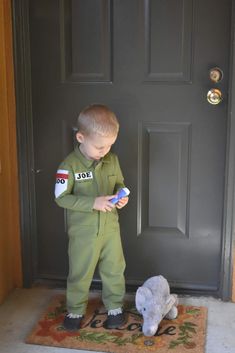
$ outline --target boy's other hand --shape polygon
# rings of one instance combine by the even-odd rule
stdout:
[[[124,207],[128,202],[129,201],[129,197],[124,197],[120,199],[116,205],[117,208],[120,209]]]
[[[94,202],[93,209],[98,210],[96,211],[108,212],[106,211],[110,212],[115,206],[114,204],[109,201],[110,200],[116,196],[114,195],[110,195],[108,196],[102,196],[96,197],[95,201]]]

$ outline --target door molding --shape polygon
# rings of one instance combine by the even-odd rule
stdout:
[[[227,133],[226,159],[225,178],[224,203],[223,226],[223,233],[221,257],[220,291],[219,296],[224,300],[228,300],[232,298],[232,287],[233,269],[235,272],[235,259],[233,255],[234,254],[235,240],[235,218],[234,214],[235,210],[235,0],[233,0],[232,3],[230,51],[231,51],[230,58],[230,76],[228,94],[228,108],[227,112],[228,116]]]
[[[21,231],[23,272],[23,282],[25,287],[30,287],[37,276],[37,255],[36,232],[35,197],[35,193],[34,176],[32,172],[34,168],[33,134],[32,117],[32,109],[31,84],[29,26],[29,0],[22,1],[12,0],[13,21],[15,76],[16,98],[17,133],[20,187]],[[234,233],[235,189],[235,22],[235,0],[232,0],[232,9],[230,51],[230,75],[228,111],[228,120],[227,137],[225,179],[224,202],[223,227],[221,254],[221,270],[219,290],[217,294],[224,300],[229,300],[232,296],[232,277],[234,259],[233,258],[233,242],[235,237]]]
[[[31,169],[34,164],[33,141],[32,114],[31,83],[29,27],[29,18],[28,13],[29,5],[28,0],[22,1],[12,0],[13,32],[14,54],[15,79],[16,101],[17,144],[18,148],[19,174],[20,196],[20,224],[22,248],[23,283],[24,287],[30,287],[34,281],[37,260],[36,241],[36,229],[34,179]]]

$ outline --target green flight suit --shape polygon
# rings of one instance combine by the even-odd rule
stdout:
[[[123,178],[117,156],[110,152],[98,162],[86,159],[81,153],[78,145],[73,152],[61,163],[57,172],[57,180],[55,189],[56,203],[67,210],[67,218],[69,241],[68,251],[69,259],[69,274],[67,280],[67,308],[69,312],[76,314],[84,314],[86,309],[90,285],[97,265],[102,282],[102,296],[103,302],[107,310],[116,309],[122,307],[123,299],[125,292],[125,282],[124,277],[125,263],[120,236],[120,232],[117,209],[115,208],[110,212],[104,212],[93,210],[94,199],[98,196],[115,194],[120,188],[124,187]]]

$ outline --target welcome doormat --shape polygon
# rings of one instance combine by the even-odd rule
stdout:
[[[67,332],[62,325],[66,309],[64,295],[60,295],[53,298],[50,305],[26,340],[27,343],[34,344],[69,348],[103,352],[119,353],[154,352],[160,353],[167,352],[182,353],[186,352],[199,353],[204,353],[206,328],[207,308],[203,307],[189,306],[178,305],[179,316],[174,320],[163,320],[160,325],[158,330],[154,337],[147,337],[142,334],[142,316],[136,311],[134,303],[129,302],[125,303],[125,308],[128,318],[127,322],[121,329],[107,330],[103,326],[107,314],[100,299],[96,298],[90,299],[88,305],[87,312],[80,330],[75,332]]]

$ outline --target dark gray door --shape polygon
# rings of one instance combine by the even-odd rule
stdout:
[[[30,32],[32,83],[32,96],[35,170],[42,170],[35,174],[35,185],[37,226],[37,278],[65,278],[67,273],[67,237],[63,210],[56,206],[53,199],[56,166],[73,148],[74,127],[78,113],[84,106],[94,102],[106,104],[117,113],[121,126],[120,135],[114,149],[119,156],[126,183],[131,191],[129,206],[120,212],[123,243],[127,264],[126,275],[127,283],[136,284],[153,275],[164,274],[176,288],[216,291],[219,286],[221,260],[223,197],[225,165],[227,105],[228,90],[231,0],[205,0],[85,0],[30,0]],[[220,105],[210,105],[206,98],[208,90],[214,87],[223,91],[224,99]],[[209,70],[216,65],[223,70],[223,80],[217,84],[210,81]]]

